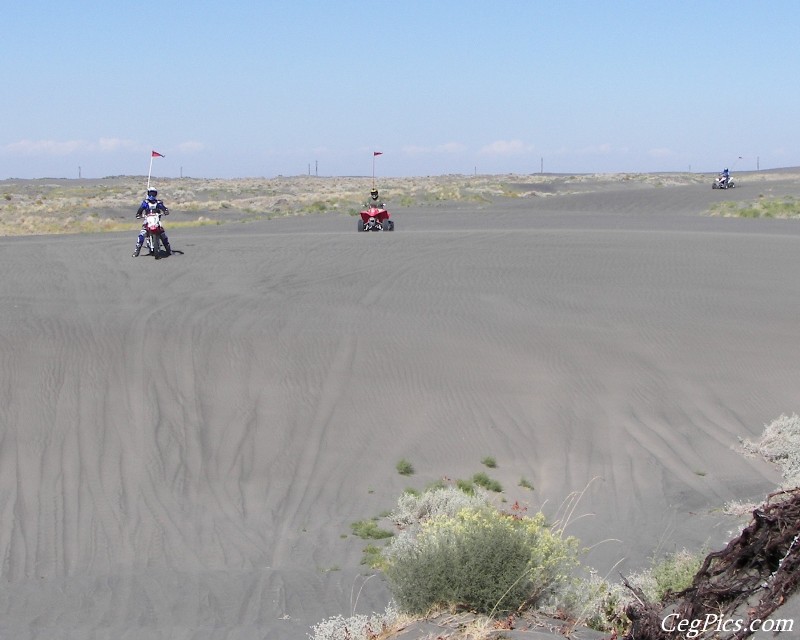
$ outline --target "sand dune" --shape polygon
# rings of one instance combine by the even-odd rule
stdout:
[[[130,257],[134,232],[0,238],[0,554],[0,638],[58,638],[305,638],[312,625],[327,616],[383,610],[390,596],[385,584],[359,564],[364,541],[350,535],[350,523],[388,511],[404,488],[482,471],[481,458],[491,454],[508,497],[553,514],[570,492],[588,487],[570,531],[595,549],[585,559],[601,571],[641,569],[655,551],[720,545],[737,525],[718,511],[729,499],[758,500],[779,482],[779,471],[732,450],[739,437],[756,438],[774,417],[798,409],[800,227],[795,221],[710,218],[702,214],[716,198],[757,198],[744,179],[736,192],[715,192],[706,183],[659,186],[615,180],[585,193],[394,206],[395,233],[358,235],[354,218],[340,212],[171,231],[175,255],[160,261]],[[417,474],[407,479],[394,470],[401,457],[412,462]],[[797,181],[790,175],[769,188],[791,193]],[[516,485],[523,476],[536,487],[532,493]]]

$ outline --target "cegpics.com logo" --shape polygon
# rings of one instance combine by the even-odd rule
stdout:
[[[668,633],[681,633],[687,638],[692,639],[707,633],[736,633],[747,628],[752,634],[760,630],[772,633],[793,632],[794,619],[769,619],[763,620],[757,619],[750,621],[734,618],[727,618],[714,614],[707,614],[704,618],[692,619],[681,618],[679,613],[673,613],[662,619],[661,629]]]

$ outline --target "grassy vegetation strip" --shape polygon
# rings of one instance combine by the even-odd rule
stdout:
[[[298,176],[292,177],[230,179],[167,178],[154,180],[160,196],[173,213],[224,213],[226,219],[233,217],[238,221],[329,212],[357,215],[368,196],[374,180],[367,177],[327,177]],[[115,231],[127,228],[118,218],[109,218],[110,212],[134,212],[144,196],[146,180],[143,176],[113,176],[95,180],[48,179],[0,181],[0,235],[19,235]],[[583,193],[617,183],[635,183],[651,187],[686,185],[707,180],[701,174],[671,174],[513,175],[454,175],[380,179],[377,183],[383,201],[390,207],[433,206],[443,202],[487,203],[496,198],[554,197],[579,192]]]
[[[780,198],[769,198],[761,196],[755,202],[741,202],[727,201],[716,203],[710,210],[710,214],[715,216],[753,218],[776,218],[787,219],[800,217],[800,200],[792,196],[788,196]]]

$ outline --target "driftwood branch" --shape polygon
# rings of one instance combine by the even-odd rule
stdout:
[[[695,576],[692,585],[682,592],[668,595],[663,603],[644,603],[637,593],[640,603],[629,606],[626,612],[632,623],[631,628],[624,638],[628,640],[675,640],[686,637],[671,624],[664,625],[665,616],[671,614],[671,620],[737,620],[741,623],[721,630],[716,625],[692,637],[696,639],[742,640],[752,635],[751,623],[756,620],[763,620],[775,612],[800,585],[800,488],[789,491],[781,491],[770,494],[764,504],[755,510],[750,524],[722,550],[708,555]],[[636,594],[635,589],[624,579],[624,584]]]

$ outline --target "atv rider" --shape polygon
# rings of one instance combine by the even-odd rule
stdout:
[[[722,184],[727,185],[729,181],[729,172],[728,168],[725,168],[721,173],[720,175]]]
[[[365,206],[368,209],[383,209],[386,207],[384,203],[379,202],[379,193],[377,189],[373,188],[370,193],[370,199]],[[369,221],[366,223],[365,230],[371,230],[376,227],[382,230],[382,223],[375,217],[371,217]]]
[[[154,188],[148,188],[147,193],[147,197],[143,200],[138,209],[135,218],[140,219],[145,217],[147,212],[153,210],[163,215],[169,215],[169,210],[164,204],[162,200],[157,199],[157,190]],[[138,235],[137,242],[132,257],[138,257],[147,233],[143,222],[142,228]],[[171,255],[171,249],[166,232],[163,228],[160,236],[167,255]]]

